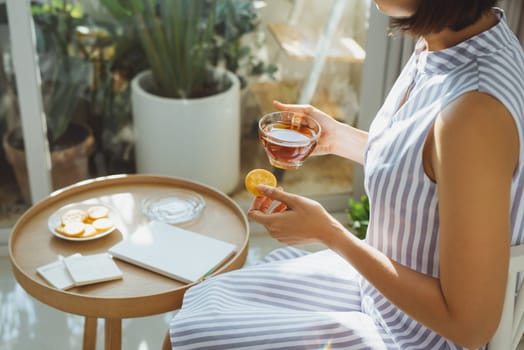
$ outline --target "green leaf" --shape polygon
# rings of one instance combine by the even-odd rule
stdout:
[[[248,0],[101,0],[101,4],[119,20],[124,20],[126,16],[131,19],[145,56],[153,73],[154,79],[160,90],[153,92],[166,97],[178,97],[186,98],[206,96],[220,91],[220,81],[210,77],[210,69],[225,67],[233,73],[263,74],[276,72],[276,65],[266,66],[252,61],[255,54],[250,47],[242,44],[241,40],[245,34],[255,31],[260,23],[257,13],[252,1]],[[121,51],[117,45],[117,53]]]
[[[352,198],[349,198],[348,203],[348,207],[347,212],[350,222],[350,226],[356,233],[358,237],[362,239],[365,238],[366,233],[369,222],[370,211],[369,204],[369,200],[367,196],[363,195],[360,200],[356,200]]]
[[[100,4],[106,8],[111,14],[115,18],[119,20],[123,20],[129,18],[132,14],[131,6],[128,0],[127,1],[113,0],[100,0]]]

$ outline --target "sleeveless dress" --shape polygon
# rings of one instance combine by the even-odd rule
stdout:
[[[519,133],[520,146],[519,165],[513,177],[511,192],[511,245],[524,242],[524,210],[523,204],[524,172],[524,56],[521,45],[508,27],[501,10],[494,9],[501,19],[496,26],[453,47],[440,51],[427,52],[421,40],[371,125],[365,160],[365,186],[370,202],[371,214],[366,241],[389,257],[409,268],[439,278],[439,231],[437,187],[425,174],[422,164],[422,148],[429,130],[440,110],[462,94],[475,90],[487,93],[501,101],[512,114]],[[170,338],[174,349],[381,349],[394,350],[463,349],[412,319],[385,298],[346,261],[331,250],[308,253],[289,246],[272,252],[258,264],[211,278],[187,290],[181,309],[170,322]],[[400,108],[400,102],[409,87],[411,95]]]

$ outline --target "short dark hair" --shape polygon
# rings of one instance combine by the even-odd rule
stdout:
[[[441,31],[446,28],[450,28],[453,30],[458,31],[472,24],[479,19],[482,15],[495,6],[498,0],[419,0],[419,4],[415,14],[409,17],[401,18],[392,18],[391,24],[393,28],[418,36]]]

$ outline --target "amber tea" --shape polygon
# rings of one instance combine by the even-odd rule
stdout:
[[[320,126],[315,120],[309,117],[289,112],[276,112],[263,116],[259,123],[259,136],[271,164],[276,167],[287,170],[294,170],[299,168],[315,148],[320,132]]]

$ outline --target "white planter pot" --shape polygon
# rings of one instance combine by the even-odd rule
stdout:
[[[227,91],[209,97],[190,99],[173,99],[156,96],[146,91],[151,84],[151,73],[147,71],[139,74],[132,80],[132,104],[135,139],[136,164],[138,172],[179,177],[202,183],[226,193],[231,193],[238,184],[240,173],[240,85],[237,77],[231,73],[227,73],[233,84]]]

